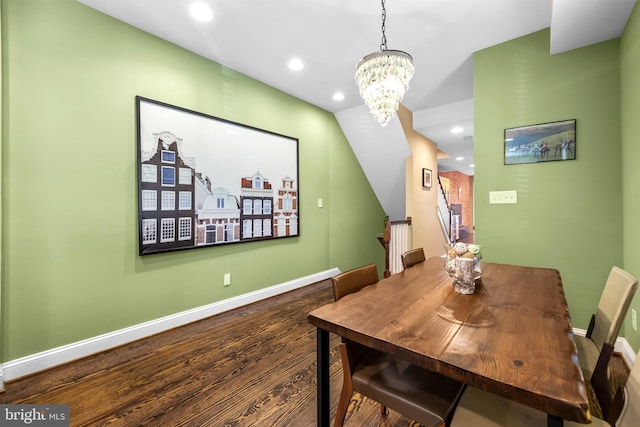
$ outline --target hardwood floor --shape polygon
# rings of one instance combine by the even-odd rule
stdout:
[[[330,281],[325,281],[298,290],[197,322],[5,384],[6,392],[1,395],[2,403],[64,403],[70,405],[71,426],[316,426],[316,330],[305,319],[310,310],[333,300]],[[383,418],[376,403],[357,397],[352,401],[345,426],[381,426],[390,427],[411,425],[411,420],[391,411]],[[333,417],[342,382],[340,358],[337,349],[339,337],[331,336],[331,392]]]
[[[316,329],[305,321],[307,313],[316,307],[333,301],[330,281],[324,281],[298,290],[206,319],[20,379],[7,383],[5,392],[0,397],[2,403],[70,404],[71,426],[308,426],[316,426]],[[393,411],[383,418],[376,403],[355,395],[351,402],[344,427],[368,426],[399,427],[420,425]],[[333,417],[342,382],[342,372],[337,346],[340,338],[331,335],[331,389]]]

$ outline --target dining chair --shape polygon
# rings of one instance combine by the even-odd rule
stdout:
[[[425,261],[425,256],[423,248],[419,248],[413,249],[401,254],[401,259],[404,270],[418,263]]]
[[[447,426],[464,387],[461,383],[396,358],[391,355],[365,346],[345,338],[340,345],[340,352],[343,369],[343,385],[334,420],[334,427],[342,426],[354,391],[379,403],[383,415],[388,407],[428,427]],[[378,281],[376,265],[371,264],[339,274],[332,278],[334,296],[337,301],[344,297]]]
[[[638,282],[635,277],[619,267],[613,266],[607,279],[605,286],[598,304],[596,313],[592,315],[586,336],[574,336],[578,352],[578,359],[585,379],[590,379],[592,375],[600,354],[605,343],[615,346],[622,323],[628,311],[630,304],[638,286]]]
[[[609,363],[615,347],[611,344],[605,343],[599,357],[590,381],[602,413],[604,418],[609,424],[614,425],[622,410],[625,398],[623,387],[618,387],[614,394],[611,388],[612,381],[609,376]]]
[[[515,426],[524,427],[545,426],[547,421],[547,414],[532,408],[509,400],[488,392],[469,386],[465,390],[456,409],[450,427],[490,427]],[[640,425],[640,366],[639,353],[624,387],[619,388],[611,402],[609,412],[604,414],[604,419],[591,417],[591,426],[598,427],[635,427]],[[575,427],[586,426],[577,422],[564,421],[564,426]],[[602,356],[600,362],[608,361],[608,357]],[[606,344],[608,348],[612,351],[613,347]],[[605,362],[603,366],[606,370]]]

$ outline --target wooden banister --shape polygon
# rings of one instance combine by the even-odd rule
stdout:
[[[389,265],[389,249],[390,235],[391,223],[387,217],[385,220],[385,229],[383,235],[378,237],[378,239],[382,245],[385,251],[385,261],[384,278],[391,276]]]
[[[390,251],[391,233],[391,229],[392,225],[401,224],[406,224],[411,226],[412,222],[412,218],[408,216],[406,220],[391,221],[387,218],[385,221],[385,229],[383,235],[377,237],[383,247],[385,251],[385,263],[384,278],[391,276],[390,265]]]

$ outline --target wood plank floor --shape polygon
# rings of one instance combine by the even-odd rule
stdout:
[[[71,426],[316,426],[316,330],[305,321],[308,311],[333,300],[330,281],[324,281],[298,290],[197,322],[8,383],[0,398],[3,403],[64,403],[70,405]],[[355,396],[344,426],[381,426],[390,427],[413,425],[412,421],[392,411],[385,418],[380,414],[378,404]],[[340,359],[337,350],[339,337],[331,336],[331,378],[332,418],[342,384]]]
[[[305,321],[307,313],[316,307],[333,301],[330,281],[324,281],[289,293],[234,310],[8,383],[0,398],[1,403],[64,403],[70,405],[71,426],[290,426],[316,426],[316,329]],[[393,411],[382,417],[376,403],[355,395],[346,418],[345,427],[366,426],[395,427],[420,425]],[[331,335],[331,389],[333,418],[342,382],[342,372],[337,347],[340,338]]]

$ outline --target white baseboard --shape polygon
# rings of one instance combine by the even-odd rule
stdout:
[[[625,337],[618,337],[615,344],[614,351],[620,353],[630,368],[635,362],[637,354],[628,342]],[[575,335],[586,336],[586,330],[582,329],[574,328],[573,331]]]
[[[0,366],[0,390],[2,390],[4,381],[9,381],[83,357],[134,341],[161,332],[165,331],[233,309],[296,289],[330,278],[340,273],[340,269],[335,268],[324,271],[235,297],[154,320],[116,331],[38,353],[7,362]]]
[[[77,359],[165,331],[233,309],[315,283],[319,281],[328,279],[340,273],[340,269],[334,268],[328,270],[221,301],[116,331],[7,362],[0,365],[0,391],[4,390],[4,382],[12,380]],[[615,351],[620,352],[629,366],[633,366],[636,358],[636,353],[625,338],[619,337],[616,342]],[[574,328],[574,335],[586,336],[586,330]]]

